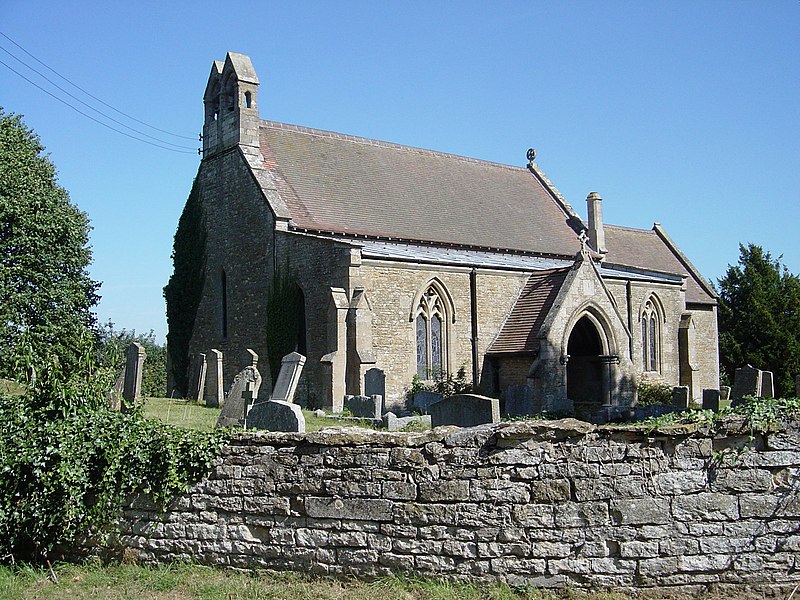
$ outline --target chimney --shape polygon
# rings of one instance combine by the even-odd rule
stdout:
[[[602,213],[602,199],[597,192],[590,192],[586,199],[587,203],[588,217],[588,235],[591,246],[596,252],[604,254],[607,253],[605,241]]]

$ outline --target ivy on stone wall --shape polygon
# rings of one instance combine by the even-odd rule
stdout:
[[[267,356],[273,383],[277,380],[282,357],[294,350],[305,354],[304,332],[300,332],[304,326],[301,308],[302,297],[299,289],[290,274],[288,262],[283,269],[275,268],[272,284],[267,297],[266,317],[266,330]]]
[[[195,180],[180,219],[175,236],[172,256],[174,269],[169,281],[163,290],[167,308],[167,322],[168,326],[167,345],[174,381],[176,395],[184,396],[187,390],[189,362],[189,346],[202,294],[206,268],[206,246],[207,232],[205,220],[205,214],[199,192],[197,180]]]

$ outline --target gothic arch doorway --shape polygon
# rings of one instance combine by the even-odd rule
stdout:
[[[608,387],[607,376],[601,358],[605,352],[600,332],[597,325],[585,314],[577,321],[570,334],[567,345],[568,360],[567,365],[567,397],[574,402],[575,417],[591,420],[605,403]]]

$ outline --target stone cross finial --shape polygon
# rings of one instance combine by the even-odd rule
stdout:
[[[587,246],[589,239],[585,229],[578,235],[578,239],[581,245],[581,253],[585,254],[587,251]]]

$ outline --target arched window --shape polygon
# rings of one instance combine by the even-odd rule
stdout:
[[[660,372],[661,368],[661,326],[662,320],[658,305],[652,296],[646,302],[643,308],[641,320],[642,346],[642,361],[643,371],[650,372]]]
[[[436,285],[431,284],[420,298],[415,310],[416,354],[417,375],[421,379],[430,379],[446,370],[448,349],[447,344],[448,308],[446,299]]]
[[[252,95],[250,91],[246,91],[244,95],[245,103],[245,108],[252,108]]]

